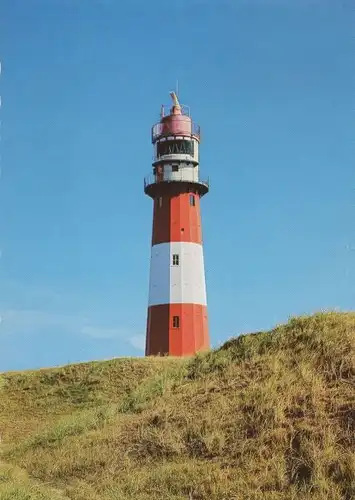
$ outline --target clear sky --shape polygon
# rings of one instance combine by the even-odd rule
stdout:
[[[201,125],[203,137],[201,148],[201,174],[210,179],[211,192],[201,200],[211,341],[214,347],[235,334],[270,328],[296,314],[310,313],[320,309],[353,309],[355,297],[355,196],[354,143],[355,69],[354,48],[355,10],[352,0],[149,0],[2,0],[0,8],[1,95],[0,264],[0,371],[56,365],[82,360],[143,355],[148,287],[152,214],[152,201],[143,193],[143,177],[151,171],[152,149],[149,129],[159,118],[160,104],[166,103],[178,77],[180,100],[190,106],[193,119]]]

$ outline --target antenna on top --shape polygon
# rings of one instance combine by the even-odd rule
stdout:
[[[179,96],[179,83],[177,78],[176,83],[176,95]]]

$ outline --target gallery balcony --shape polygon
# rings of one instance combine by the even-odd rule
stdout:
[[[161,177],[152,173],[144,178],[144,193],[153,198],[162,195],[166,190],[170,192],[176,190],[176,193],[180,193],[182,188],[186,189],[187,192],[198,192],[201,197],[208,193],[209,189],[209,179],[205,180],[202,180],[195,176],[188,175],[190,172],[171,172]]]

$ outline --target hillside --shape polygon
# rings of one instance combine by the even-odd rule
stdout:
[[[0,478],[0,500],[146,500],[150,499],[179,500],[187,499],[202,500],[293,500],[350,500],[355,498],[355,314],[328,313],[293,319],[269,332],[246,335],[229,341],[221,349],[190,359],[118,359],[106,362],[87,363],[33,372],[2,374],[0,380],[0,431],[1,435]]]

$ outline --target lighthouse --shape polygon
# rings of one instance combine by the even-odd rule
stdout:
[[[152,127],[153,161],[153,172],[144,179],[144,191],[153,201],[153,218],[146,339],[145,355],[189,356],[209,348],[209,341],[207,303],[201,221],[200,200],[209,190],[208,182],[200,179],[199,164],[200,127],[192,121],[188,107],[181,105],[175,92],[171,92],[172,104],[170,109],[162,105],[160,121]]]

